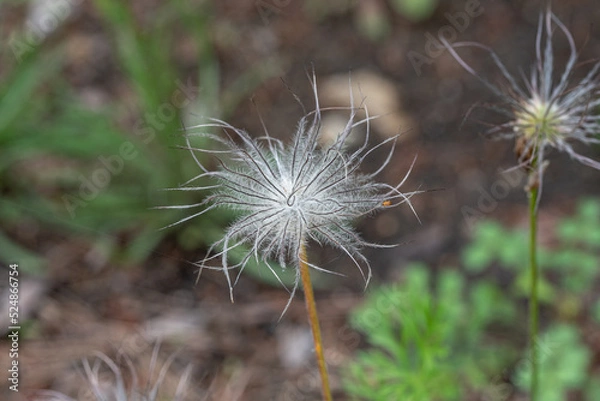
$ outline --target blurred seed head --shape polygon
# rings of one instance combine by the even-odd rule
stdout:
[[[172,354],[162,366],[158,367],[158,344],[154,349],[149,368],[149,374],[144,384],[140,384],[138,374],[131,359],[122,353],[118,358],[126,364],[128,369],[123,369],[119,366],[119,362],[111,359],[106,355],[99,352],[95,353],[96,358],[90,362],[87,358],[82,363],[88,387],[82,389],[77,400],[56,391],[41,391],[34,395],[33,401],[155,401],[167,399],[173,401],[184,401],[192,369],[191,364],[182,372],[174,394],[165,394],[165,390],[161,388],[176,354]],[[161,369],[156,373],[157,368]]]
[[[369,146],[370,121],[375,117],[369,116],[365,106],[354,107],[353,102],[348,110],[350,115],[344,127],[334,140],[323,147],[319,142],[323,109],[319,105],[316,81],[314,74],[311,83],[315,100],[315,109],[305,114],[298,123],[291,143],[287,144],[269,135],[265,126],[263,136],[253,138],[246,132],[220,120],[211,120],[207,123],[191,127],[186,135],[187,145],[202,172],[176,190],[211,191],[204,201],[194,205],[170,206],[164,207],[177,209],[200,207],[200,211],[182,219],[174,224],[183,222],[217,208],[228,208],[239,212],[240,217],[229,226],[223,238],[211,246],[207,257],[198,263],[201,268],[208,267],[211,261],[218,260],[230,287],[230,297],[239,275],[234,279],[230,276],[230,269],[239,268],[240,274],[251,259],[262,262],[275,274],[271,263],[274,259],[283,267],[297,267],[303,245],[309,241],[338,248],[354,262],[368,283],[371,273],[368,261],[360,251],[363,246],[384,247],[363,240],[352,226],[354,219],[407,202],[410,207],[410,197],[417,192],[404,193],[399,190],[409,173],[395,186],[378,182],[374,179],[389,163],[394,152],[397,136],[386,140],[373,147]],[[365,160],[377,150],[387,145],[389,149],[378,169],[370,174],[359,172]],[[360,125],[366,133],[364,139],[356,150],[348,150],[349,135]],[[191,145],[190,140],[194,136],[206,138],[218,145],[217,149],[198,148]],[[212,155],[220,166],[217,171],[209,171],[201,162],[197,154]],[[232,264],[229,254],[238,247],[246,251],[240,262]],[[205,179],[211,179],[213,184],[201,187],[194,184]],[[296,281],[291,293],[291,299],[298,285],[299,275],[296,268]],[[223,130],[223,136],[210,133],[215,129]],[[313,269],[324,270],[318,266],[308,263]],[[361,110],[366,117],[356,117]]]
[[[504,101],[505,105],[493,106],[494,110],[508,117],[508,121],[489,130],[489,134],[496,137],[516,139],[516,151],[520,166],[537,169],[539,185],[541,185],[543,171],[547,164],[546,155],[548,148],[553,148],[566,153],[579,162],[596,169],[600,169],[600,163],[577,153],[572,146],[573,142],[588,144],[600,144],[600,63],[596,63],[582,79],[576,80],[573,76],[578,57],[573,37],[567,28],[551,11],[540,14],[535,43],[536,60],[529,77],[523,76],[521,85],[517,78],[513,77],[497,55],[489,48],[478,43],[467,42],[450,45],[446,43],[447,48],[462,67],[481,81]],[[462,47],[472,47],[482,49],[489,53],[505,80],[507,89],[502,89],[490,83],[473,70],[458,54],[456,49]],[[569,56],[561,71],[554,58],[553,34],[558,33],[563,34],[568,43],[570,51]]]

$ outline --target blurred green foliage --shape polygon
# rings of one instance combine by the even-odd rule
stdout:
[[[445,270],[437,280],[438,288],[434,295],[431,288],[432,280],[424,265],[413,265],[407,269],[404,282],[400,285],[383,287],[371,293],[363,306],[353,314],[352,325],[366,334],[370,349],[359,353],[347,371],[346,389],[355,399],[368,400],[403,400],[426,401],[438,399],[443,400],[465,400],[467,388],[479,388],[487,384],[487,378],[502,365],[509,353],[504,352],[502,343],[484,345],[484,328],[495,322],[506,321],[515,316],[515,310],[509,305],[503,304],[495,314],[488,310],[502,298],[495,288],[484,285],[474,287],[467,298],[463,296],[466,284],[464,277],[456,271]]]
[[[422,21],[430,17],[434,12],[438,4],[438,0],[392,0],[391,4],[396,11],[408,19],[414,22]]]
[[[538,259],[543,274],[540,278],[540,299],[547,304],[555,304],[558,298],[571,294],[582,294],[592,291],[600,264],[600,203],[594,199],[585,199],[580,202],[574,216],[559,221],[555,231],[556,243],[550,248],[540,248]],[[513,288],[516,295],[527,295],[529,287],[529,275],[523,261],[527,260],[527,240],[525,232],[517,230],[507,230],[496,222],[484,221],[476,227],[472,243],[463,250],[462,257],[465,270],[475,274],[486,272],[495,267],[506,269],[516,275]],[[556,278],[556,283],[552,284],[549,280],[551,276]]]
[[[528,277],[522,261],[526,260],[527,248],[526,234],[518,230],[509,230],[494,222],[484,221],[476,226],[472,240],[462,252],[461,270],[444,266],[434,280],[425,264],[413,264],[406,268],[402,283],[377,289],[368,296],[364,305],[352,315],[351,324],[365,335],[369,348],[359,353],[345,373],[345,389],[357,400],[463,400],[473,394],[492,399],[507,400],[510,392],[501,378],[508,378],[517,389],[527,392],[530,363],[518,340],[527,332],[525,300]],[[600,300],[595,290],[598,283],[600,260],[600,201],[588,198],[580,202],[574,215],[558,222],[552,247],[541,249],[545,313],[556,322],[548,326],[540,339],[541,377],[542,400],[564,400],[571,391],[580,391],[586,400],[592,401],[600,398],[600,379],[590,374],[592,351],[584,341],[575,321],[583,319],[600,331]]]
[[[176,135],[181,129],[179,116],[161,120],[161,127],[144,140],[118,127],[115,119],[120,116],[118,110],[127,107],[119,102],[93,110],[82,106],[75,88],[70,87],[62,72],[65,56],[62,42],[53,45],[45,42],[31,49],[15,62],[9,76],[4,78],[0,91],[0,160],[0,173],[2,200],[0,222],[6,231],[28,222],[53,230],[60,236],[76,235],[91,240],[112,243],[109,253],[127,263],[137,262],[145,258],[164,234],[156,230],[176,217],[172,214],[158,213],[149,208],[167,200],[167,196],[157,190],[181,182],[183,164],[172,148]],[[173,40],[160,29],[146,31],[145,38],[138,34],[142,30],[133,24],[131,13],[126,3],[115,1],[99,1],[95,4],[101,9],[114,41],[121,46],[121,64],[128,74],[129,82],[136,90],[140,113],[156,113],[159,106],[170,99],[176,88],[176,70],[164,51],[165,41]],[[25,270],[40,272],[43,264],[32,249],[26,249],[8,238],[5,231],[0,236],[3,245],[0,257],[4,262],[20,261]],[[114,235],[126,231],[134,232],[133,239],[121,249]],[[173,196],[172,200],[185,200],[184,196]]]
[[[588,380],[588,371],[592,356],[589,348],[582,342],[580,333],[575,326],[568,324],[558,324],[551,327],[543,334],[539,340],[541,354],[540,359],[540,388],[539,399],[546,401],[561,401],[568,398],[569,391],[585,388]],[[531,377],[531,364],[522,362],[517,370],[514,378],[517,385],[524,390],[529,388]],[[588,401],[597,400],[600,393],[591,388],[587,388],[586,392]]]
[[[34,274],[43,274],[45,261],[38,254],[37,244],[14,240],[12,233],[26,229],[42,230],[60,238],[78,237],[98,248],[112,261],[126,265],[145,260],[164,236],[171,232],[176,233],[180,244],[188,249],[196,249],[216,241],[226,223],[233,218],[227,210],[200,217],[174,229],[158,230],[185,216],[186,210],[152,210],[154,206],[197,203],[204,194],[162,190],[176,186],[199,174],[199,169],[187,151],[174,148],[184,144],[182,125],[191,114],[222,119],[262,81],[278,72],[278,61],[269,58],[249,67],[246,74],[228,88],[222,88],[219,64],[214,51],[210,33],[215,21],[209,1],[191,2],[180,0],[163,3],[145,15],[143,22],[133,13],[131,3],[114,0],[95,0],[92,5],[97,9],[103,31],[110,43],[117,69],[104,79],[116,81],[134,94],[133,99],[113,99],[108,103],[91,108],[81,101],[80,89],[72,86],[65,71],[66,43],[58,33],[49,40],[29,41],[31,26],[23,25],[22,32],[12,32],[12,49],[25,49],[22,54],[3,52],[1,56],[6,66],[0,84],[0,260],[6,263],[19,261],[24,271]],[[197,73],[185,76],[171,49],[182,36],[190,37],[197,57]],[[199,145],[200,138],[193,138],[192,145]]]

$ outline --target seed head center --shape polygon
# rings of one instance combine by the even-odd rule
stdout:
[[[554,103],[550,104],[536,96],[526,103],[523,108],[515,113],[516,117],[515,131],[527,139],[544,139],[552,142],[563,133],[562,117],[558,111],[558,107]]]
[[[293,181],[287,177],[281,177],[281,186],[283,194],[283,200],[287,206],[287,207],[291,208],[297,205],[297,200],[298,190],[293,183]]]

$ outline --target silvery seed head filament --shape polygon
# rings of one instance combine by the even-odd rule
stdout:
[[[122,369],[117,362],[100,352],[95,352],[96,358],[91,362],[84,358],[83,365],[87,387],[81,390],[83,395],[79,400],[100,401],[157,401],[166,399],[165,391],[161,388],[176,354],[172,354],[162,366],[158,366],[158,358],[159,344],[154,347],[149,368],[149,376],[146,383],[141,384],[132,360],[122,353],[118,358],[127,365],[128,369]],[[180,375],[178,384],[174,394],[169,396],[168,400],[177,401],[184,401],[192,370],[192,366],[188,365]],[[54,391],[47,390],[39,392],[33,396],[33,401],[77,401],[67,395]],[[155,381],[150,381],[153,376]]]
[[[463,43],[446,44],[450,52],[463,68],[480,80],[504,101],[506,105],[494,106],[494,110],[507,117],[508,121],[489,130],[490,135],[503,138],[516,138],[516,152],[521,166],[528,167],[533,166],[537,169],[538,181],[541,187],[543,171],[547,164],[546,153],[550,147],[568,154],[574,159],[586,165],[600,170],[600,163],[576,152],[572,146],[573,141],[588,144],[600,144],[600,63],[596,63],[582,79],[575,80],[573,75],[578,56],[572,35],[560,20],[549,10],[540,15],[535,42],[535,51],[536,59],[529,77],[523,77],[522,84],[510,74],[505,66],[491,49],[478,43],[467,42]],[[489,53],[505,80],[507,86],[504,90],[490,83],[474,71],[457,53],[455,49],[461,47],[472,47],[482,49]],[[570,53],[565,65],[560,70],[556,65],[554,54],[553,35],[557,32],[563,34],[569,45]]]
[[[168,208],[186,208],[197,205],[201,210],[175,223],[177,224],[217,208],[228,208],[239,212],[239,218],[228,227],[222,239],[213,244],[206,258],[198,263],[201,268],[216,260],[226,277],[233,300],[232,290],[237,278],[232,279],[230,271],[238,267],[241,272],[252,258],[263,263],[275,274],[271,263],[276,260],[281,266],[296,268],[296,281],[291,293],[291,299],[298,285],[298,263],[302,246],[308,242],[329,245],[340,250],[360,269],[368,283],[371,273],[369,263],[360,250],[363,246],[384,247],[363,241],[351,224],[356,218],[405,203],[411,207],[409,199],[416,192],[404,193],[399,190],[409,173],[396,186],[378,182],[374,179],[391,160],[397,137],[388,139],[371,148],[368,143],[370,118],[365,107],[357,108],[351,103],[349,120],[334,142],[323,149],[319,144],[322,111],[318,99],[315,75],[311,81],[316,105],[315,109],[302,117],[296,127],[291,143],[287,144],[270,136],[265,127],[263,136],[255,137],[220,120],[211,120],[207,123],[189,128],[187,145],[202,172],[177,189],[207,191],[207,197],[200,204],[187,206],[168,206]],[[368,174],[359,171],[364,161],[377,149],[389,145],[389,152],[377,170]],[[361,146],[353,151],[347,149],[348,138],[352,130],[362,125],[367,133]],[[191,146],[188,137],[197,135],[209,139],[218,145],[218,149],[203,149]],[[218,163],[219,169],[211,172],[195,157],[195,152],[212,155]],[[231,264],[229,253],[239,247],[246,249],[245,256],[237,264]],[[194,186],[195,181],[207,178],[213,180],[213,186]],[[220,129],[226,134],[222,136],[205,131]],[[357,119],[358,110],[365,110],[366,118]],[[313,264],[308,264],[314,269],[324,270]],[[367,274],[363,274],[363,267],[367,267]]]

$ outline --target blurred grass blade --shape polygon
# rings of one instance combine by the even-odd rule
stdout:
[[[141,101],[146,109],[154,110],[163,102],[167,100],[175,84],[175,76],[172,66],[169,62],[170,34],[162,26],[155,26],[144,31],[138,28],[134,17],[129,7],[129,3],[115,0],[97,0],[94,2],[107,21],[114,34],[119,57],[124,65],[126,72],[133,82]]]
[[[5,138],[13,133],[9,128],[15,120],[26,113],[35,91],[44,80],[49,76],[55,73],[62,65],[62,61],[61,53],[57,51],[47,54],[36,51],[27,57],[11,72],[10,76],[5,79],[4,83],[0,89],[0,143],[4,142]]]
[[[43,260],[32,252],[22,247],[9,239],[0,231],[0,261],[7,264],[14,263],[18,263],[21,271],[28,274],[35,275],[39,275],[43,273],[43,267],[44,263]]]

